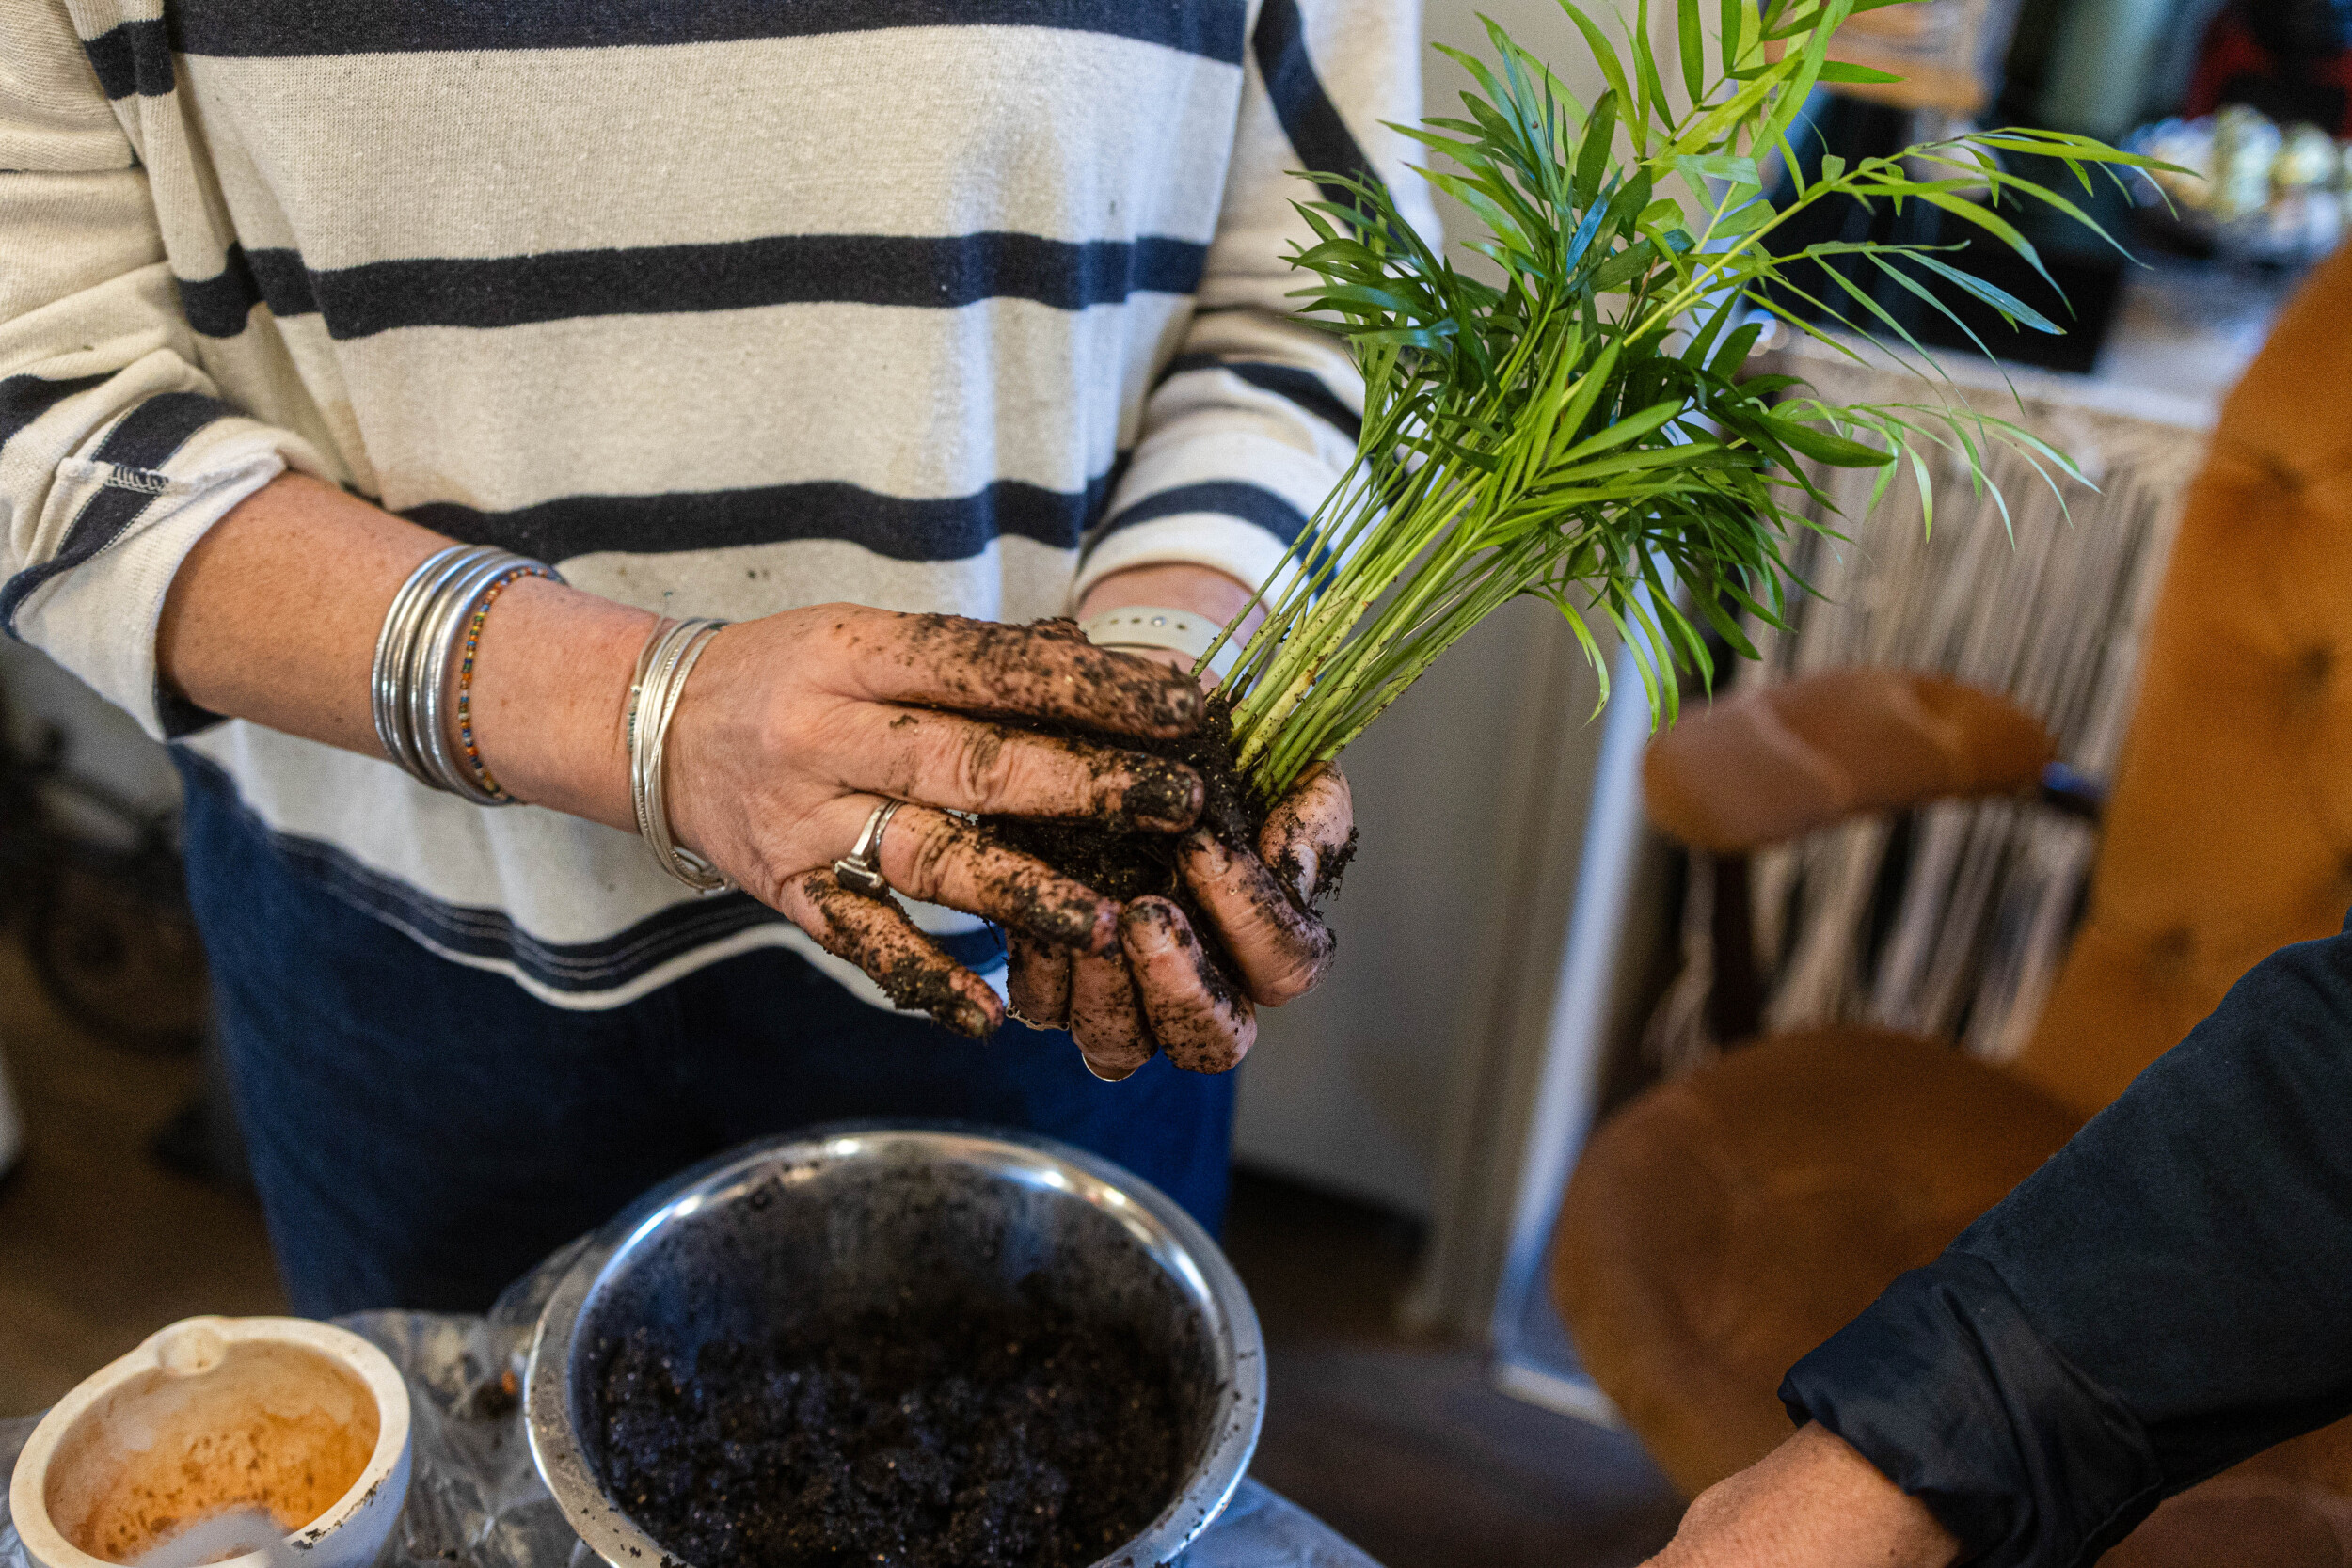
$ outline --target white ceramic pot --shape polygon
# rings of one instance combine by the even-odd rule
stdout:
[[[216,1554],[197,1549],[190,1528],[264,1509],[308,1568],[369,1568],[384,1551],[405,1501],[410,1467],[410,1411],[405,1384],[388,1357],[359,1336],[319,1323],[298,1319],[197,1317],[163,1329],[73,1389],[37,1426],[14,1470],[9,1497],[13,1523],[37,1568],[106,1568],[171,1557],[178,1542],[191,1561]],[[221,1568],[269,1568],[271,1550],[217,1558]]]

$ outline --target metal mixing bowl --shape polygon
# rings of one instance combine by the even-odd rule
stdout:
[[[829,1128],[756,1142],[691,1170],[645,1196],[596,1235],[555,1288],[537,1323],[527,1375],[527,1423],[536,1466],[573,1528],[612,1568],[650,1568],[676,1560],[621,1509],[602,1481],[601,1371],[622,1337],[643,1328],[691,1367],[693,1352],[715,1336],[756,1338],[788,1307],[849,1307],[887,1299],[902,1288],[1008,1295],[1025,1278],[1038,1275],[1056,1299],[1084,1316],[1134,1326],[1174,1370],[1193,1457],[1180,1491],[1138,1535],[1105,1557],[1097,1568],[1150,1568],[1169,1561],[1216,1516],[1238,1485],[1259,1437],[1266,1385],[1260,1324],[1239,1279],[1211,1239],[1164,1194],[1108,1162],[1041,1137],[974,1130],[885,1126]]]

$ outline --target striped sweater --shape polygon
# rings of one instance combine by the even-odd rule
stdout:
[[[826,600],[1017,621],[1068,611],[1091,581],[1128,565],[1185,561],[1260,580],[1347,461],[1362,392],[1336,342],[1286,316],[1299,167],[1400,175],[1406,144],[1382,124],[1419,113],[1413,0],[633,0],[502,6],[485,0],[0,0],[0,621],[220,773],[294,863],[425,944],[570,1007],[612,1006],[719,956],[787,943],[854,986],[864,981],[749,898],[686,895],[627,834],[533,807],[485,812],[421,787],[391,765],[197,711],[158,686],[154,629],[173,571],[208,525],[288,466],[333,481],[437,531],[554,561],[576,586],[650,610],[742,619]],[[985,963],[990,942],[972,920],[918,911],[959,955]]]

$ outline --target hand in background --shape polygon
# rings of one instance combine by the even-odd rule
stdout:
[[[1819,1425],[1807,1424],[1759,1463],[1710,1487],[1692,1503],[1673,1542],[1647,1568],[1949,1568],[1959,1544],[1921,1501],[1905,1494],[1844,1441]]]

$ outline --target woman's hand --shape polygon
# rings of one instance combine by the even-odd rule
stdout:
[[[1333,951],[1333,936],[1313,911],[1353,847],[1354,831],[1349,788],[1335,766],[1311,772],[1268,817],[1254,850],[1231,848],[1204,828],[1184,841],[1178,862],[1187,888],[1240,970],[1241,994],[1211,958],[1183,910],[1167,897],[1143,897],[1128,903],[1120,919],[1117,949],[1077,953],[1009,933],[1009,989],[1016,1015],[1038,1026],[1069,1028],[1096,1077],[1124,1079],[1163,1050],[1180,1069],[1218,1073],[1235,1067],[1255,1042],[1257,1006],[1279,1006],[1305,994],[1319,979]],[[1246,638],[1263,617],[1249,587],[1211,568],[1172,562],[1132,568],[1098,580],[1079,610],[1080,620],[1120,607],[1149,605],[1193,610]],[[1189,671],[1191,661],[1175,652],[1143,654],[1176,671]]]
[[[1230,848],[1204,828],[1184,839],[1178,861],[1186,885],[1241,973],[1239,993],[1217,969],[1183,911],[1172,900],[1150,895],[1128,903],[1119,919],[1117,949],[1076,951],[1010,935],[1009,986],[1016,1015],[1038,1026],[1068,1026],[1097,1077],[1122,1079],[1163,1050],[1179,1069],[1222,1072],[1237,1065],[1255,1040],[1255,1005],[1279,1006],[1305,994],[1318,981],[1333,951],[1333,937],[1312,910],[1346,856],[1354,832],[1347,783],[1336,768],[1325,767],[1309,775],[1270,815],[1253,852]]]
[[[664,774],[675,837],[876,978],[894,998],[975,1035],[995,1026],[1004,1009],[992,990],[917,933],[895,904],[850,893],[831,873],[883,799],[904,800],[881,844],[881,869],[898,889],[1001,921],[1030,952],[1039,943],[1090,955],[1087,996],[1107,989],[1092,958],[1134,951],[1152,982],[1131,1009],[1158,1016],[1187,1064],[1231,1063],[1248,1046],[1248,1003],[1212,996],[1184,975],[1182,918],[1147,902],[1122,923],[1116,906],[946,813],[1102,816],[1163,832],[1190,829],[1200,808],[1200,780],[1183,766],[1110,747],[1024,734],[987,718],[1061,720],[1135,737],[1178,736],[1199,721],[1201,693],[1183,670],[1091,647],[1069,625],[1030,628],[825,606],[741,624],[718,633],[685,689],[671,730]],[[372,659],[386,610],[404,578],[448,540],[317,480],[287,473],[246,499],[202,537],[175,576],[156,636],[160,677],[196,705],[342,748],[380,756],[369,703]],[[635,659],[655,622],[647,612],[530,577],[509,587],[483,630],[471,711],[486,766],[519,799],[632,832],[622,709]],[[1269,903],[1254,858],[1220,873],[1211,851],[1189,854],[1199,879],[1232,886],[1204,899],[1251,958],[1251,987],[1268,998],[1303,989],[1330,945],[1318,922]],[[1248,589],[1200,567],[1151,566],[1105,579],[1097,591],[1149,593],[1121,602],[1183,603],[1227,620],[1249,599]],[[1332,780],[1289,828],[1269,827],[1268,852],[1311,872],[1346,837],[1344,786]],[[1087,1031],[1107,1060],[1137,1060],[1141,1026]]]
[[[1189,768],[1145,754],[1011,728],[983,716],[994,714],[1146,737],[1180,736],[1199,721],[1202,693],[1180,670],[1092,647],[1068,623],[1025,627],[836,605],[788,611],[720,630],[690,678],[669,734],[665,778],[675,836],[877,981],[897,1005],[925,1009],[949,1027],[980,1036],[1002,1022],[1003,1005],[986,983],[939,951],[892,901],[845,888],[832,870],[884,800],[909,802],[892,816],[876,854],[894,890],[999,922],[1033,948],[1115,965],[1123,936],[1119,907],[949,812],[1093,818],[1155,832],[1184,832],[1199,816],[1202,784]]]

